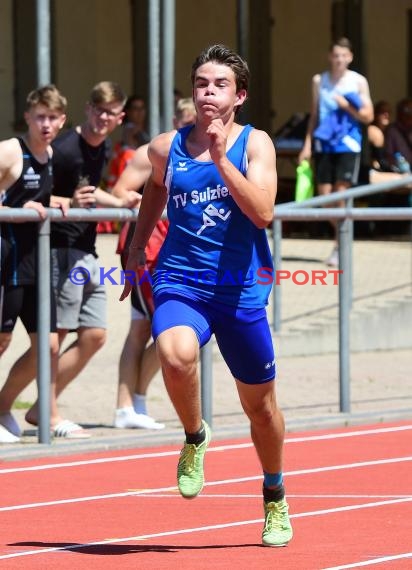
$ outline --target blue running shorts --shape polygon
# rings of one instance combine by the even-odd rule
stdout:
[[[164,331],[175,326],[188,326],[193,329],[202,347],[214,333],[221,353],[232,374],[237,380],[249,384],[259,384],[271,381],[275,378],[276,372],[274,350],[272,339],[265,308],[242,308],[232,307],[211,301],[197,300],[164,289],[156,295],[155,302],[156,306],[152,324],[152,330],[154,341]]]

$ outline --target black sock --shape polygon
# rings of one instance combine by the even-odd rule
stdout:
[[[194,433],[189,433],[185,431],[186,439],[186,443],[191,444],[199,445],[204,442],[206,438],[206,434],[205,429],[203,423],[202,424],[201,428],[198,432]]]
[[[263,486],[263,495],[264,501],[265,503],[272,502],[277,502],[281,500],[285,497],[285,489],[283,484],[273,489],[265,488],[267,487]]]

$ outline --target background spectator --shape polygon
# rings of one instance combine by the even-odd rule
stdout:
[[[20,318],[30,338],[30,346],[14,363],[0,392],[0,443],[18,443],[21,433],[20,427],[11,412],[12,404],[36,374],[37,354],[37,299],[36,263],[38,224],[33,222],[17,223],[4,223],[0,224],[1,236],[0,240],[1,280],[0,327],[0,357],[9,345],[17,319]],[[0,184],[6,191],[2,193],[0,207],[29,208],[37,211],[41,219],[45,218],[47,206],[59,205],[51,196],[53,186],[52,167],[52,141],[57,136],[65,121],[67,101],[54,85],[47,85],[31,92],[27,97],[24,117],[29,130],[22,138],[13,138],[0,142]],[[56,374],[59,344],[56,332],[56,309],[54,296],[51,295],[50,349],[51,355],[52,379]]]
[[[400,153],[411,166],[412,164],[412,98],[405,98],[398,102],[396,109],[396,120],[388,126],[385,135],[385,144],[386,158],[393,169],[397,169],[395,153]]]
[[[81,426],[61,417],[57,407],[57,398],[84,368],[92,357],[104,344],[106,337],[106,297],[104,284],[99,279],[100,272],[96,252],[96,222],[68,222],[52,224],[51,239],[57,303],[57,325],[60,347],[69,332],[75,332],[76,338],[59,357],[56,381],[52,386],[52,403],[51,426],[55,437],[80,438],[91,436]],[[116,198],[98,187],[108,155],[108,137],[122,121],[125,96],[119,84],[104,80],[93,87],[85,109],[86,118],[83,123],[63,133],[53,144],[53,172],[55,193],[69,199],[75,207],[91,207],[96,204],[112,207],[133,207],[141,199],[137,193],[130,192],[123,198]],[[37,425],[38,417],[37,401],[25,416],[29,424]],[[78,274],[79,280],[72,277],[77,268]]]
[[[328,56],[329,70],[315,75],[312,80],[312,103],[307,132],[302,150],[299,155],[299,163],[312,157],[312,145],[315,156],[315,175],[319,194],[324,195],[345,190],[357,183],[361,159],[362,125],[373,121],[373,110],[367,79],[358,73],[348,69],[353,59],[351,43],[347,38],[340,38],[331,45]],[[337,244],[336,243],[327,261],[328,265],[335,266],[339,264]],[[331,207],[344,207],[344,202],[334,202]],[[336,223],[331,221],[334,231],[336,242]]]
[[[154,344],[151,340],[151,320],[152,312],[150,300],[151,288],[149,283],[145,283],[145,287],[136,286],[131,293],[131,317],[130,328],[123,347],[119,363],[119,379],[117,403],[114,422],[115,427],[122,428],[135,428],[162,429],[165,425],[155,421],[148,413],[146,400],[148,387],[159,367],[159,363]],[[138,189],[143,190],[143,185],[149,177],[151,172],[151,165],[147,153],[148,145],[143,145],[136,150],[132,159],[113,190],[113,194],[122,196],[124,192]],[[194,104],[192,98],[185,98],[178,101],[173,125],[178,129],[194,123],[196,116]],[[126,268],[127,258],[126,253],[134,232],[135,224],[128,223],[123,227],[119,240],[119,246],[117,252],[121,254],[122,266]],[[154,234],[149,241],[155,254],[159,250],[167,230],[167,223],[159,220]]]

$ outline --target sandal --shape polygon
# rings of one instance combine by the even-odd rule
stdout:
[[[78,424],[66,419],[61,421],[55,426],[51,428],[51,432],[52,436],[57,438],[76,439],[83,439],[90,438],[92,434],[85,430]]]

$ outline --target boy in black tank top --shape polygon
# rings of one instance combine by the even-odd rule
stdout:
[[[11,341],[12,332],[19,316],[30,337],[30,347],[11,369],[4,385],[0,391],[0,442],[14,442],[19,440],[21,431],[10,410],[14,401],[35,376],[37,338],[36,273],[38,224],[34,222],[1,223],[0,320],[0,356],[4,353]],[[28,128],[27,134],[22,138],[13,138],[0,142],[0,171],[1,207],[18,208],[29,208],[37,211],[40,219],[44,219],[47,206],[60,206],[56,199],[51,200],[53,182],[51,161],[52,151],[50,144],[65,123],[66,100],[53,85],[48,85],[31,92],[27,98],[25,117]],[[51,300],[51,338],[52,370],[57,366],[58,342],[56,331],[54,296]]]

